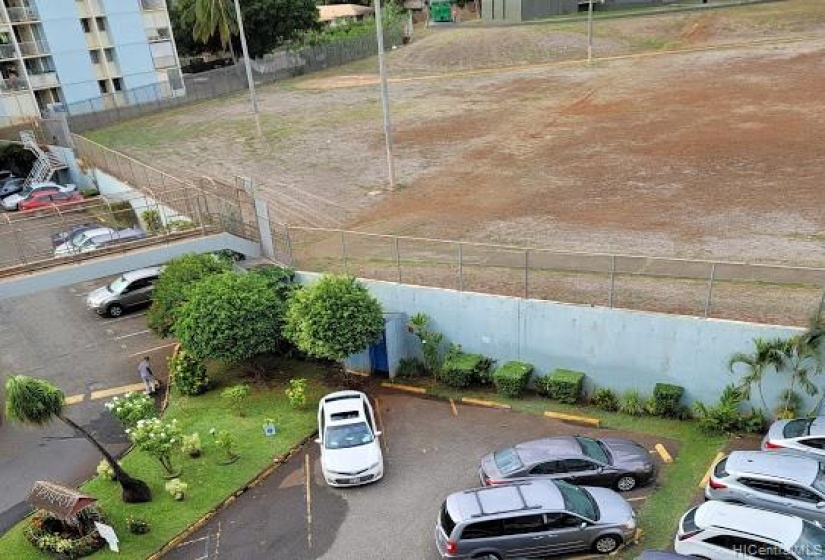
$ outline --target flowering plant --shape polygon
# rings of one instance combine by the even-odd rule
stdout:
[[[106,480],[115,480],[115,474],[114,470],[106,459],[100,461],[100,462],[96,468],[97,475],[102,478]]]
[[[166,491],[177,501],[183,500],[186,492],[188,488],[188,484],[182,481],[178,478],[175,478],[166,482],[165,487]]]
[[[141,450],[156,458],[169,475],[176,475],[171,460],[172,452],[180,447],[182,439],[182,435],[176,419],[169,422],[156,418],[139,420],[134,427],[126,430],[132,442]]]
[[[305,406],[307,401],[307,380],[303,378],[296,379],[291,379],[287,388],[284,392],[293,408],[301,408]]]
[[[225,464],[234,463],[240,456],[235,451],[236,438],[232,433],[227,430],[223,430],[217,431],[214,427],[209,431],[215,441],[216,446],[226,454]]]
[[[139,420],[151,418],[156,415],[154,400],[145,394],[139,393],[131,392],[119,397],[115,397],[104,405],[125,428],[130,428],[136,425]]]

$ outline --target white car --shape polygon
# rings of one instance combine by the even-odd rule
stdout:
[[[825,462],[825,415],[812,418],[801,418],[777,421],[772,424],[762,442],[762,449],[768,451],[790,452],[809,456]]]
[[[27,187],[20,192],[2,199],[2,205],[5,210],[10,211],[18,210],[18,204],[32,193],[40,191],[55,191],[63,193],[74,192],[76,189],[75,185],[61,185],[51,182],[45,182],[43,183],[36,183]]]
[[[338,487],[362,485],[376,481],[383,477],[383,457],[378,437],[382,434],[377,429],[373,409],[367,396],[362,392],[347,390],[328,394],[319,401],[318,416],[319,437],[315,440],[321,447],[321,466],[326,481],[329,485]]]
[[[57,257],[89,251],[90,240],[97,236],[117,234],[117,230],[109,227],[101,227],[82,231],[71,236],[63,243],[55,247],[53,256]]]

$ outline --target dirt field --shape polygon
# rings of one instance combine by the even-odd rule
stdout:
[[[252,176],[272,205],[275,218],[297,225],[340,226],[363,231],[526,245],[552,249],[825,265],[825,191],[821,188],[825,146],[822,94],[825,89],[825,1],[792,0],[757,6],[598,23],[595,65],[581,62],[586,42],[583,25],[476,28],[469,25],[426,32],[412,45],[389,54],[390,75],[403,77],[390,85],[400,188],[388,193],[374,59],[305,80],[263,88],[259,93],[266,139],[255,139],[246,97],[227,98],[129,122],[90,134],[93,138],[177,174],[203,174],[230,179],[234,174]],[[479,69],[514,64],[529,65],[520,69],[475,72]]]

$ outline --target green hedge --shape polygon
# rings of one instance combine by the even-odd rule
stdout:
[[[510,397],[520,397],[528,383],[534,368],[531,364],[517,361],[511,361],[504,364],[493,372],[492,376],[494,384],[498,393]]]
[[[536,379],[536,389],[539,394],[558,400],[563,403],[570,404],[575,404],[580,400],[582,393],[585,374],[581,372],[561,369],[556,369],[552,374]]]
[[[452,387],[467,387],[477,382],[484,382],[489,379],[489,370],[493,361],[489,358],[480,354],[457,353],[457,354],[447,357],[437,375],[437,379]]]
[[[650,411],[653,415],[668,417],[675,417],[679,416],[681,408],[681,400],[685,390],[682,386],[660,383],[656,383],[650,405]]]

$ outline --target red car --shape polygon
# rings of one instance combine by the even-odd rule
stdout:
[[[76,192],[62,192],[56,190],[52,191],[47,191],[33,192],[27,197],[18,203],[18,208],[22,211],[49,208],[53,206],[78,202],[84,200],[82,196]]]

